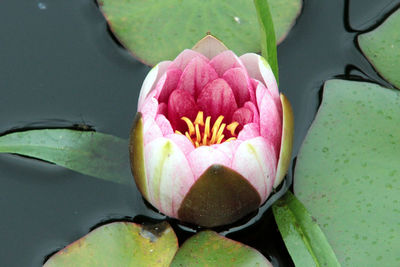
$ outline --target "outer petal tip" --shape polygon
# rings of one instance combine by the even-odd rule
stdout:
[[[282,181],[289,167],[291,159],[292,153],[293,140],[294,128],[294,117],[291,105],[287,98],[282,94],[280,94],[281,103],[282,103],[283,114],[282,137],[281,142],[281,146],[276,177],[273,188],[277,188]]]
[[[220,53],[224,51],[229,50],[222,42],[212,35],[208,33],[205,37],[198,42],[197,41],[196,45],[191,49],[202,54],[208,58],[211,59]]]

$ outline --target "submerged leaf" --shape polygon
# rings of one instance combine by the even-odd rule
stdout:
[[[183,1],[177,0],[165,0],[161,1],[155,0],[139,0],[135,1],[123,0],[98,0],[100,6],[114,33],[127,49],[143,62],[149,65],[154,65],[161,61],[175,58],[183,49],[191,47],[209,32],[224,42],[227,47],[239,55],[249,52],[261,52],[260,35],[255,8],[251,1],[247,0],[226,1],[216,0],[207,1],[187,0]],[[282,40],[290,29],[301,10],[302,0],[269,0],[272,15],[278,40]]]
[[[197,234],[186,241],[178,251],[171,264],[171,267],[178,266],[261,266],[273,267],[270,263],[261,253],[254,249],[238,242],[229,239],[219,235],[212,231],[204,231]]]
[[[317,223],[315,222],[299,200],[289,191],[288,191],[285,196],[273,205],[273,211],[279,230],[280,231],[286,246],[296,266],[340,266],[333,251]]]
[[[125,184],[133,182],[132,176],[130,170],[130,166],[128,150],[128,141],[114,136],[96,132],[70,130],[68,129],[46,129],[42,130],[32,130],[28,131],[11,133],[0,137],[0,153],[13,153],[36,158],[50,162],[84,174],[114,182]]]
[[[126,222],[115,222],[100,227],[51,256],[48,261],[44,264],[44,267],[63,267],[72,266],[79,267],[94,266],[99,267],[118,266],[131,267],[141,266],[145,267],[152,266],[169,266],[170,263],[178,247],[178,243],[177,238],[172,228],[165,222],[149,227],[140,226],[134,223]]]
[[[400,210],[399,206],[400,184],[400,92],[369,83],[338,80],[332,80],[325,83],[321,107],[299,153],[295,171],[294,192],[317,221],[327,238],[342,265],[347,266],[400,266],[400,260]]]

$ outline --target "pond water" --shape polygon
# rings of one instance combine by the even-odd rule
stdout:
[[[97,131],[127,138],[136,109],[136,104],[141,84],[149,68],[133,58],[110,34],[105,21],[93,0],[29,0],[1,0],[0,8],[0,134],[14,129],[75,127],[86,125]],[[129,187],[103,181],[50,164],[29,158],[6,154],[0,156],[0,210],[1,214],[0,233],[0,266],[40,266],[48,255],[81,237],[100,224],[111,221],[124,219],[141,222],[164,217],[146,207],[133,182]],[[295,130],[294,155],[296,155],[318,108],[323,82],[334,77],[371,80],[386,86],[390,86],[377,75],[358,49],[355,38],[359,31],[370,29],[396,7],[400,6],[400,1],[379,0],[326,1],[310,0],[305,2],[302,13],[296,25],[287,38],[278,48],[278,57],[280,69],[280,90],[291,100],[295,115]],[[276,266],[293,266],[276,227],[270,209],[262,208],[258,214],[243,226],[223,232],[229,237],[254,247],[270,258]],[[181,242],[192,233],[173,223]],[[292,170],[287,181],[292,180]]]

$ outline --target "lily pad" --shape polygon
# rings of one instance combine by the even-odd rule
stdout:
[[[382,24],[379,27],[372,31],[358,36],[358,42],[363,52],[374,66],[377,71],[388,81],[400,89],[400,15],[400,9],[394,13]]]
[[[294,192],[323,230],[340,263],[346,266],[400,266],[400,260],[400,198],[400,92],[369,83],[338,80],[331,80],[325,84],[322,104],[298,156],[295,173]]]
[[[84,174],[114,182],[128,184],[133,182],[130,166],[128,148],[128,140],[105,134],[96,132],[82,131],[78,131],[66,129],[45,129],[43,130],[32,130],[28,131],[11,133],[0,137],[0,153],[13,153],[36,158],[50,162]]]
[[[269,261],[260,253],[256,250],[240,243],[223,237],[212,231],[204,231],[197,234],[186,241],[178,251],[171,264],[172,267],[177,266],[261,266],[265,266],[272,267]]]
[[[286,246],[287,247],[292,259],[296,266],[340,266],[333,251],[320,228],[307,211],[301,202],[289,191],[285,195],[272,206],[275,219]]]
[[[73,266],[77,267],[96,266],[100,267],[103,266],[145,266],[168,266],[172,259],[178,248],[178,243],[177,238],[172,228],[166,222],[150,227],[144,227],[133,223],[125,222],[116,222],[99,227],[85,236],[53,255],[44,265],[46,267],[54,267]]]
[[[204,37],[206,33],[210,32],[225,43],[231,49],[239,55],[249,52],[260,52],[260,32],[255,8],[252,1],[246,0],[229,1],[215,0],[206,1],[188,0],[183,1],[179,0],[140,0],[136,1],[126,0],[97,0],[114,33],[124,46],[129,50],[140,60],[149,65],[154,65],[161,61],[175,58],[183,49],[192,47],[197,41]],[[274,23],[277,40],[283,40],[300,12],[302,4],[302,0],[269,0],[270,7]]]

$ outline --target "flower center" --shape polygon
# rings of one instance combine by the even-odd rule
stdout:
[[[189,118],[185,117],[180,118],[187,124],[188,129],[184,135],[191,141],[196,148],[203,145],[208,145],[219,144],[223,142],[228,142],[236,139],[237,133],[236,135],[235,131],[239,123],[235,121],[227,125],[223,122],[224,116],[220,115],[217,119],[211,129],[211,116],[206,117],[205,123],[204,120],[204,115],[203,111],[199,111],[193,123]],[[226,139],[224,132],[225,128],[232,137]],[[180,131],[176,130],[175,133],[181,134],[183,135]]]

